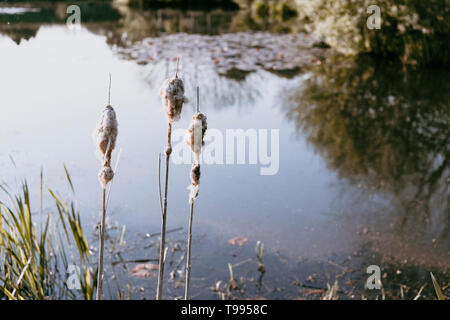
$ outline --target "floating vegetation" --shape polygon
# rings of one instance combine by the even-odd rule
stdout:
[[[242,72],[253,72],[261,69],[273,72],[279,72],[295,70],[316,64],[326,56],[326,49],[317,47],[318,39],[305,33],[293,34],[272,34],[263,32],[255,33],[240,33],[215,36],[180,34],[165,35],[155,38],[147,38],[130,45],[126,48],[116,48],[120,54],[134,60],[141,64],[155,65],[165,61],[171,61],[180,49],[183,50],[183,58],[185,66],[194,68],[190,73],[194,74],[196,68],[212,68],[219,74],[225,76],[234,70],[238,70]]]

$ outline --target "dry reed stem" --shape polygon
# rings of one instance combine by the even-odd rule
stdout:
[[[196,114],[193,116],[190,127],[187,131],[188,135],[187,143],[191,148],[194,155],[194,161],[193,161],[190,175],[191,181],[191,185],[187,188],[191,190],[189,198],[190,210],[187,256],[186,267],[185,294],[185,300],[189,299],[190,280],[191,270],[191,259],[192,237],[192,231],[194,211],[194,199],[198,196],[200,175],[200,159],[201,147],[204,143],[203,139],[207,128],[206,116],[199,111],[199,87],[197,87],[197,97]],[[195,143],[195,133],[199,125],[201,128],[201,143]]]
[[[187,102],[187,99],[184,95],[184,85],[182,80],[178,78],[178,69],[179,57],[177,60],[177,68],[175,77],[171,79],[167,79],[164,83],[159,92],[168,120],[167,143],[165,150],[166,159],[165,174],[164,197],[162,208],[161,241],[160,242],[159,266],[158,279],[158,283],[156,295],[156,300],[161,300],[162,296],[164,277],[165,255],[166,251],[165,246],[166,226],[167,218],[167,207],[168,185],[169,170],[170,156],[172,152],[171,139],[173,122],[179,119],[182,109],[183,103]],[[160,159],[158,165],[159,193],[160,191]]]
[[[194,208],[194,201],[191,202],[190,211],[189,225],[188,238],[188,250],[186,266],[186,271],[185,292],[185,300],[189,299],[190,280],[191,264],[191,253],[192,233],[193,218]]]
[[[103,271],[105,227],[107,201],[106,196],[106,190],[108,183],[112,181],[114,177],[114,172],[111,166],[111,156],[116,144],[116,141],[118,133],[118,125],[115,112],[113,108],[110,104],[111,90],[111,73],[109,76],[108,104],[103,111],[100,120],[96,129],[95,135],[97,146],[97,151],[102,162],[102,168],[98,175],[99,180],[102,187],[103,194],[102,199],[102,214],[100,226],[99,253],[97,283],[96,300],[103,300]]]
[[[164,276],[165,254],[165,238],[166,232],[167,210],[168,182],[169,168],[170,155],[172,151],[171,142],[172,124],[169,120],[168,126],[167,145],[165,151],[166,158],[165,169],[165,176],[164,195],[162,215],[161,233],[160,252],[159,259],[159,263],[158,284],[156,297],[157,301],[162,299],[163,281]]]
[[[162,196],[161,189],[161,153],[158,153],[158,188],[159,200],[161,215],[163,212]]]
[[[106,206],[106,188],[103,188],[102,207],[102,217],[100,229],[100,250],[99,255],[98,270],[97,285],[96,300],[102,300],[103,298],[103,292],[102,288],[103,284],[103,267],[104,245],[104,234],[105,228]]]

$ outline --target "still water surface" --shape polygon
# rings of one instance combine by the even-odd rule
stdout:
[[[449,269],[449,124],[450,118],[449,75],[446,70],[411,70],[390,62],[367,59],[344,61],[327,56],[325,49],[315,49],[299,38],[289,39],[298,46],[285,46],[285,35],[247,32],[212,35],[151,33],[137,41],[116,41],[118,27],[112,23],[80,30],[68,30],[65,25],[41,25],[34,36],[18,43],[5,34],[0,36],[0,76],[2,124],[0,128],[2,180],[13,185],[25,177],[30,181],[38,210],[40,167],[44,168],[46,183],[62,193],[68,189],[63,168],[64,163],[71,173],[81,214],[92,244],[96,245],[93,226],[97,220],[100,192],[97,176],[100,163],[95,157],[92,133],[102,109],[107,102],[108,74],[112,74],[112,103],[119,119],[119,137],[116,154],[121,154],[109,205],[110,224],[126,225],[126,240],[129,246],[122,254],[123,259],[156,258],[157,252],[144,235],[159,232],[160,216],[157,189],[157,154],[163,150],[167,125],[158,93],[162,80],[175,70],[174,56],[182,56],[179,74],[184,78],[189,101],[174,128],[187,128],[194,106],[196,85],[201,87],[201,111],[208,115],[208,126],[225,134],[225,129],[279,129],[279,172],[269,176],[260,175],[261,165],[203,165],[200,192],[196,207],[194,227],[193,279],[193,298],[213,298],[218,296],[210,288],[216,280],[229,280],[227,263],[235,264],[234,277],[246,277],[247,296],[265,296],[275,298],[293,298],[303,293],[300,284],[321,288],[341,274],[343,290],[350,296],[363,289],[366,267],[378,263],[385,271],[410,269],[407,279],[389,278],[394,283],[408,282],[413,287],[428,281],[426,271],[437,270],[445,275]],[[171,163],[168,228],[185,227],[170,235],[182,247],[188,220],[189,165]],[[133,298],[153,298],[155,279],[145,280],[133,278],[129,272],[131,265],[119,275],[122,285],[131,282]],[[266,66],[277,47],[285,55],[298,53],[306,56],[282,72]],[[266,273],[262,281],[255,281],[258,275],[254,247],[258,240],[265,244]],[[166,288],[171,298],[182,294],[176,277]],[[232,247],[227,240],[238,236],[246,237],[250,241],[242,247]],[[267,59],[249,49],[257,45]],[[226,50],[236,50],[227,57]]]

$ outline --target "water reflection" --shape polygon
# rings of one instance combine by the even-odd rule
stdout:
[[[32,2],[27,3],[7,4],[4,6],[0,6],[0,33],[8,36],[18,44],[23,40],[28,40],[36,36],[39,29],[43,26],[51,24],[64,24],[68,16],[67,11],[68,3],[48,2],[40,2],[36,3]],[[82,24],[91,24],[95,23],[98,26],[107,22],[118,21],[121,16],[119,12],[116,8],[112,7],[110,3],[106,2],[97,2],[83,1],[77,3],[82,13]]]
[[[280,171],[277,175],[262,177],[257,166],[205,166],[195,236],[200,242],[194,276],[205,280],[201,283],[202,297],[211,298],[209,288],[215,280],[228,278],[228,263],[244,260],[244,253],[253,258],[255,242],[260,239],[266,245],[264,286],[289,287],[293,276],[305,279],[313,273],[329,274],[331,264],[317,267],[316,260],[331,259],[340,265],[349,264],[347,257],[355,251],[364,252],[354,264],[359,271],[374,262],[372,254],[350,226],[335,217],[339,207],[348,212],[353,222],[363,215],[384,211],[384,217],[395,218],[398,230],[410,230],[413,237],[419,237],[419,228],[428,231],[430,236],[448,234],[449,218],[448,166],[449,146],[449,82],[445,70],[408,70],[370,60],[326,62],[327,49],[316,48],[304,34],[284,35],[249,32],[223,35],[227,32],[259,30],[244,13],[215,10],[203,12],[162,9],[154,11],[115,8],[116,12],[83,24],[83,30],[70,33],[53,11],[34,20],[30,17],[8,25],[0,24],[0,31],[11,36],[20,46],[5,37],[0,37],[0,87],[9,88],[2,95],[2,109],[9,119],[1,129],[3,139],[0,160],[6,169],[11,167],[8,155],[13,155],[19,169],[2,171],[2,179],[12,181],[15,175],[37,178],[41,165],[50,186],[62,190],[61,164],[66,163],[72,173],[85,223],[91,227],[97,218],[98,184],[97,179],[98,161],[94,158],[91,131],[106,100],[108,72],[113,74],[112,100],[120,118],[120,147],[124,149],[111,200],[111,219],[126,224],[129,247],[125,258],[153,257],[144,234],[159,231],[160,218],[156,184],[156,155],[163,147],[166,121],[160,109],[159,86],[168,74],[173,74],[176,64],[172,58],[183,53],[179,71],[185,80],[187,97],[195,97],[195,86],[200,84],[202,108],[208,115],[211,126],[224,132],[230,128],[280,128]],[[186,226],[186,190],[189,166],[173,165],[171,178],[170,227]],[[433,257],[446,267],[447,260],[430,249],[422,256],[416,241],[405,255],[410,259],[414,256]],[[229,238],[242,235],[249,237],[249,245],[238,252],[226,243]],[[186,128],[194,107],[193,101],[185,107],[177,128]],[[232,66],[240,76],[222,74],[222,66]],[[349,278],[364,281],[365,275],[347,274]],[[160,35],[179,31],[209,35],[185,34]],[[322,65],[305,74],[312,63]],[[382,201],[367,201],[376,193]],[[406,253],[392,242],[389,248]],[[130,281],[130,274],[125,270],[124,283]],[[244,265],[236,273],[243,274],[248,266]],[[286,296],[271,289],[278,299]],[[35,37],[30,41],[19,41],[23,37]],[[447,254],[448,246],[438,241]],[[144,295],[153,296],[153,288]],[[364,222],[377,230],[377,225]],[[299,137],[291,140],[296,131]],[[142,282],[135,279],[137,288]]]
[[[362,58],[356,61],[332,61],[313,71],[303,87],[292,94],[291,98],[295,105],[286,109],[287,117],[295,122],[297,128],[307,134],[308,141],[321,153],[330,168],[359,187],[365,184],[369,192],[382,192],[392,197],[393,213],[398,219],[396,225],[402,228],[408,226],[417,231],[433,230],[439,231],[441,235],[448,236],[450,227],[449,192],[450,167],[448,162],[450,155],[450,85],[448,71],[431,69],[422,70],[404,69],[400,66],[367,58]]]
[[[130,6],[117,3],[85,1],[81,1],[76,4],[81,7],[82,17],[82,24],[95,34],[106,34],[109,44],[125,46],[129,42],[139,41],[149,37],[154,37],[164,34],[182,33],[211,35],[249,31],[291,32],[298,30],[297,25],[293,19],[287,18],[260,18],[249,10],[236,10],[237,6],[214,8],[209,10],[192,8],[190,9],[158,8],[142,6]],[[67,3],[44,2],[35,3],[21,3],[11,7],[0,8],[0,33],[8,35],[18,44],[23,39],[27,40],[35,36],[41,25],[56,24],[64,24],[67,18]]]

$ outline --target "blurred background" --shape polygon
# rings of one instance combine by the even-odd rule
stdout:
[[[95,157],[91,134],[107,100],[109,72],[113,75],[111,101],[118,114],[120,161],[111,196],[109,223],[111,239],[124,235],[119,247],[112,240],[107,273],[110,299],[127,289],[132,299],[153,299],[156,283],[154,269],[141,273],[139,261],[157,257],[157,236],[160,220],[157,186],[157,154],[164,149],[166,121],[157,92],[164,79],[175,74],[177,57],[181,58],[178,72],[184,81],[189,101],[174,128],[186,128],[195,105],[195,87],[200,86],[200,109],[207,114],[209,127],[220,130],[225,137],[225,129],[280,129],[280,169],[275,176],[260,176],[259,165],[204,165],[194,226],[192,298],[231,298],[320,299],[328,286],[338,282],[340,299],[382,298],[414,298],[423,284],[422,298],[435,298],[428,272],[433,271],[448,295],[450,258],[450,128],[449,40],[450,0],[355,1],[349,0],[284,1],[252,0],[165,1],[139,0],[87,1],[0,1],[0,141],[1,180],[13,186],[25,177],[29,180],[39,216],[39,175],[42,167],[48,184],[69,195],[63,165],[71,172],[75,194],[93,253],[97,244],[94,227],[97,222],[100,191],[96,176],[100,163]],[[168,223],[171,255],[167,273],[167,298],[177,298],[183,293],[183,262],[188,212],[189,165],[171,165]],[[380,265],[383,277],[383,292],[364,289],[368,265]],[[367,29],[367,6],[375,4],[381,9],[381,29]],[[66,24],[68,6],[74,4],[81,8],[81,29],[70,29]],[[236,281],[230,284],[230,264]],[[263,258],[258,249],[264,243]]]

